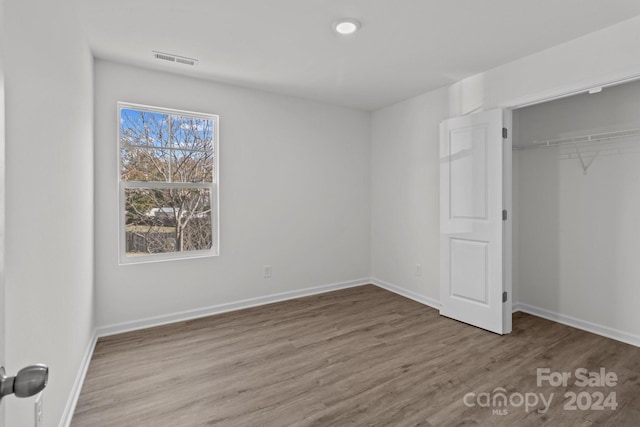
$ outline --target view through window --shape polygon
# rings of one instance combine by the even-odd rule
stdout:
[[[121,224],[120,260],[125,263],[213,255],[218,255],[217,231],[218,227],[217,166],[217,136],[218,116],[119,103],[120,196]]]

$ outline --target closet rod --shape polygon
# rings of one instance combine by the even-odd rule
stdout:
[[[636,128],[634,129],[630,129],[618,131],[603,133],[556,139],[544,141],[534,141],[530,143],[522,145],[514,145],[513,150],[522,150],[535,148],[559,146],[592,142],[605,141],[628,137],[640,135],[640,128]]]

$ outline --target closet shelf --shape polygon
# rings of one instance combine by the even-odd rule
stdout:
[[[544,141],[534,141],[530,143],[521,145],[514,145],[512,150],[523,150],[535,148],[560,146],[584,143],[613,140],[627,137],[640,136],[640,128],[634,128],[636,129],[631,129],[602,133],[556,139]]]

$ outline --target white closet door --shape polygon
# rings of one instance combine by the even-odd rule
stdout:
[[[441,314],[500,334],[509,332],[503,326],[503,110],[491,110],[486,112],[445,120],[440,127],[440,239],[441,277],[440,284]]]

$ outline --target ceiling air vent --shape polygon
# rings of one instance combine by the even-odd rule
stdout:
[[[198,63],[197,59],[175,55],[163,52],[153,51],[153,55],[155,59],[171,62],[194,66]]]

